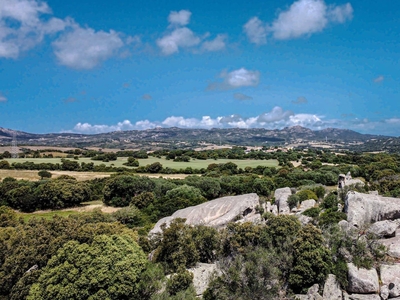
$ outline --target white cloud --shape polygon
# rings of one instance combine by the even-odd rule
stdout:
[[[171,55],[179,52],[181,48],[191,50],[195,53],[219,51],[225,48],[227,36],[223,34],[218,34],[214,40],[205,40],[211,34],[207,33],[201,36],[199,36],[186,26],[190,23],[191,12],[187,10],[182,10],[180,11],[172,11],[168,18],[169,24],[167,32],[160,38],[156,40],[156,44],[164,55]]]
[[[184,26],[188,24],[189,24],[190,18],[192,13],[190,11],[186,10],[182,10],[178,11],[171,11],[171,12],[168,17],[168,20],[171,25],[177,25]]]
[[[180,47],[186,48],[195,46],[200,44],[201,40],[200,37],[196,36],[190,29],[186,27],[181,27],[183,28],[178,28],[174,30],[170,33],[159,39],[156,42],[159,48],[161,48],[162,53],[166,55],[170,55],[179,52]]]
[[[251,71],[244,68],[240,68],[240,69],[229,72],[224,71],[220,73],[220,77],[223,78],[223,82],[214,82],[209,84],[207,88],[209,90],[214,90],[218,89],[221,90],[234,89],[242,87],[257,86],[259,83],[260,75],[260,71]]]
[[[0,102],[6,102],[7,100],[7,99],[4,95],[0,93]]]
[[[265,44],[267,41],[267,36],[268,32],[267,27],[258,17],[252,17],[243,27],[243,28],[246,34],[250,41],[251,42],[257,44]]]
[[[300,113],[297,114],[291,111],[286,111],[277,106],[271,109],[271,111],[256,116],[245,118],[237,114],[213,118],[209,116],[204,116],[200,119],[196,118],[186,118],[182,116],[174,116],[168,117],[163,121],[156,121],[142,120],[133,124],[128,120],[112,125],[92,125],[88,123],[79,123],[69,132],[88,133],[96,133],[126,130],[141,130],[159,127],[201,128],[207,129],[216,128],[255,128],[278,129],[298,125],[312,129],[317,130],[330,127],[348,129],[354,130],[366,133],[383,132],[387,135],[398,135],[398,127],[400,123],[400,118],[395,117],[378,121],[371,121],[365,118],[361,119],[355,118],[346,120],[332,119],[327,119],[323,116],[314,114]]]
[[[60,64],[77,69],[89,69],[93,68],[116,54],[116,52],[124,46],[124,43],[121,38],[119,33],[112,30],[110,32],[96,31],[90,28],[82,28],[77,25],[74,25],[72,30],[62,35],[60,38],[53,42],[54,52]]]
[[[211,52],[223,50],[226,46],[226,42],[225,41],[227,38],[227,36],[222,34],[219,34],[214,40],[206,41],[204,41],[202,45],[202,49],[205,51]]]
[[[385,78],[383,78],[385,77],[381,75],[379,76],[373,80],[375,81],[373,82],[378,83],[383,82]]]
[[[288,9],[280,12],[276,20],[273,21],[271,25],[264,23],[256,17],[251,18],[244,26],[244,30],[249,38],[250,42],[257,44],[265,44],[269,33],[274,38],[280,40],[293,39],[323,31],[329,23],[343,23],[353,18],[353,9],[350,3],[338,6],[333,5],[327,6],[324,0],[298,0],[291,5]]]
[[[42,41],[45,35],[52,34],[63,30],[72,23],[71,19],[62,20],[57,18],[51,18],[47,17],[52,13],[48,5],[44,2],[33,0],[0,0],[0,58],[18,58],[21,53],[34,47]]]

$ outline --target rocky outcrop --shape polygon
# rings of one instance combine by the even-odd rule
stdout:
[[[347,194],[345,201],[345,211],[347,214],[347,221],[351,224],[360,227],[375,222],[385,220],[392,220],[400,218],[400,199],[398,198],[383,197],[378,195],[364,194],[352,191]]]
[[[395,235],[396,230],[398,226],[397,222],[386,220],[382,221],[379,221],[371,225],[369,229],[368,228],[368,232],[373,234],[379,237],[389,238],[390,237],[394,237]]]
[[[318,284],[314,284],[313,286],[309,288],[307,293],[308,294],[304,295],[299,294],[295,295],[295,299],[298,300],[322,300],[326,299],[322,297],[319,293],[319,286]]]
[[[382,284],[388,286],[389,298],[399,297],[400,295],[400,264],[394,264],[392,265],[381,265],[380,270],[381,280]]]
[[[286,188],[280,188],[276,190],[274,194],[275,200],[276,206],[277,204],[279,214],[289,214],[290,212],[290,210],[287,200],[290,195],[292,195],[291,189],[288,187],[284,187]]]
[[[362,268],[357,268],[353,263],[348,263],[348,286],[347,291],[353,293],[362,294],[377,293],[379,290],[379,281],[377,271],[374,269],[370,269],[370,270]]]
[[[188,269],[193,275],[193,285],[195,289],[197,296],[198,296],[202,295],[207,288],[210,281],[211,277],[214,273],[218,274],[218,269],[216,265],[217,264],[215,264],[198,263],[195,267]]]
[[[382,239],[378,241],[387,248],[387,254],[392,257],[395,258],[400,258],[400,230],[398,229],[397,229],[394,237],[386,239]]]
[[[168,225],[174,218],[186,218],[186,224],[193,225],[205,225],[217,228],[223,227],[230,222],[242,219],[245,221],[252,221],[261,220],[261,216],[256,210],[256,208],[259,204],[259,198],[257,194],[252,193],[250,194],[224,197],[203,203],[199,205],[185,208],[177,211],[170,216],[159,220],[149,234],[152,235],[161,232],[160,226],[165,223]]]
[[[336,281],[336,276],[332,274],[329,274],[327,278],[324,286],[323,295],[323,299],[326,300],[342,300],[342,292],[340,288],[340,286],[337,280]]]
[[[343,299],[358,300],[381,300],[380,296],[376,294],[352,294],[347,296],[348,298],[343,297],[345,298]]]

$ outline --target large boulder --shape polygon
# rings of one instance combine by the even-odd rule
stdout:
[[[348,299],[353,300],[381,300],[380,296],[376,294],[350,294],[352,295],[348,295]]]
[[[392,220],[400,218],[400,198],[383,197],[378,195],[365,194],[351,191],[347,195],[345,201],[345,211],[347,214],[347,221],[351,224],[360,227],[379,221],[386,220]]]
[[[324,298],[318,293],[319,289],[319,285],[318,284],[314,284],[313,286],[309,288],[306,295],[302,294],[296,294],[295,296],[295,300],[322,300],[326,299]]]
[[[243,195],[223,197],[194,206],[185,208],[177,211],[170,216],[159,220],[149,234],[151,235],[161,232],[161,225],[165,223],[168,225],[173,219],[180,218],[186,219],[186,224],[193,225],[204,225],[219,228],[225,226],[230,222],[242,219],[245,221],[250,221],[261,220],[261,217],[256,208],[259,204],[259,198],[257,194],[252,193]]]
[[[380,268],[380,272],[381,280],[382,284],[387,286],[389,291],[389,298],[399,297],[400,295],[400,264],[386,265],[382,264]]]
[[[384,237],[386,238],[395,236],[396,228],[397,230],[398,226],[397,222],[386,220],[382,221],[379,221],[371,225],[369,229],[368,228],[368,232],[373,234],[379,237]]]
[[[364,294],[377,293],[379,289],[379,280],[377,272],[375,269],[370,269],[370,270],[362,268],[358,268],[352,263],[348,263],[348,286],[347,291],[351,293]]]
[[[340,286],[337,280],[335,275],[331,274],[329,274],[325,282],[323,293],[323,299],[326,300],[342,300],[342,292],[340,288]]]
[[[288,204],[287,201],[289,196],[292,195],[291,189],[288,187],[284,187],[286,188],[280,188],[276,190],[274,194],[275,200],[276,206],[277,204],[279,214],[288,214],[290,213],[290,209]]]

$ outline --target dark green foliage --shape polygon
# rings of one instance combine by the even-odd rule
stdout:
[[[184,185],[175,188],[166,192],[164,199],[164,203],[162,205],[162,212],[164,216],[170,215],[177,210],[183,208],[200,204],[206,201],[199,189],[192,186]]]
[[[112,215],[116,220],[122,224],[126,225],[127,227],[132,228],[146,225],[147,223],[146,217],[144,215],[139,209],[134,206],[129,206],[120,209],[112,214]]]
[[[191,228],[191,235],[197,251],[199,256],[199,261],[205,263],[211,263],[215,261],[217,257],[217,253],[220,247],[220,236],[219,232],[215,229],[211,227],[202,225],[198,225]]]
[[[318,217],[321,211],[322,210],[318,207],[314,207],[310,208],[304,211],[302,214],[309,217],[316,218]]]
[[[6,161],[2,160],[1,162],[0,160],[0,169],[10,169],[10,165],[8,161]]]
[[[40,176],[42,180],[45,178],[51,178],[52,176],[52,175],[49,171],[43,170],[42,170],[38,172],[38,176]]]
[[[12,227],[16,226],[19,222],[16,214],[14,210],[6,206],[0,206],[0,227]]]
[[[338,207],[338,196],[334,193],[331,192],[325,197],[321,203],[321,207],[323,208],[330,209],[328,208],[334,209]]]
[[[326,209],[325,211],[320,214],[319,219],[319,223],[318,223],[320,227],[336,224],[340,221],[342,220],[346,220],[347,219],[347,215],[343,212],[337,211],[337,209]]]
[[[162,264],[166,272],[176,272],[181,267],[191,267],[195,265],[195,263],[199,261],[199,255],[191,235],[191,228],[184,223],[184,219],[177,218],[173,220],[167,229],[166,224],[162,224],[162,238],[157,245],[154,253],[153,260]]]
[[[168,295],[174,296],[179,292],[187,290],[189,287],[193,282],[193,274],[183,268],[180,268],[177,273],[172,275],[168,281],[167,280],[166,291],[170,294]]]
[[[140,209],[147,207],[150,203],[154,202],[155,198],[155,196],[153,192],[144,192],[140,194],[133,197],[130,204],[135,206]]]
[[[130,204],[132,197],[136,196],[144,192],[151,192],[155,188],[155,184],[150,178],[141,176],[131,176],[123,175],[121,176],[117,176],[107,181],[104,187],[103,191],[104,199],[104,204],[112,206],[127,206]]]
[[[146,265],[146,256],[137,244],[130,236],[120,235],[109,236],[101,235],[94,238],[92,244],[81,244],[75,241],[68,242],[51,258],[42,272],[37,282],[31,286],[29,295],[27,299],[31,300],[48,299],[88,299],[89,297],[93,299],[127,299],[136,297],[139,293],[139,288],[138,284],[140,276]]]
[[[289,277],[289,283],[294,292],[306,292],[309,287],[315,283],[323,283],[327,275],[331,269],[331,255],[329,249],[325,247],[323,237],[321,231],[312,225],[308,224],[300,230],[296,239],[293,244],[294,254],[293,268]]]
[[[296,216],[284,215],[274,216],[272,215],[267,221],[267,226],[266,230],[271,238],[273,246],[276,247],[280,247],[288,240],[294,239],[297,235],[301,227],[301,224]]]
[[[122,164],[128,166],[133,167],[138,167],[139,165],[139,161],[133,157],[128,157],[127,162],[126,162]]]
[[[155,162],[151,164],[146,166],[146,171],[150,173],[159,173],[162,169],[163,168],[161,163],[157,162]]]
[[[297,194],[293,194],[289,196],[287,200],[287,203],[290,209],[290,210],[297,206],[300,202],[300,198]]]

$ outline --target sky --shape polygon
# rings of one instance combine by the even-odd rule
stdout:
[[[298,125],[316,130],[329,127],[349,129],[364,133],[400,136],[400,102],[398,91],[400,79],[400,1],[343,0],[278,0],[274,1],[246,0],[204,0],[200,1],[162,0],[135,1],[129,0],[68,0],[0,0],[0,127],[35,133],[62,132],[93,133],[162,127],[199,128],[259,128],[276,129]]]

